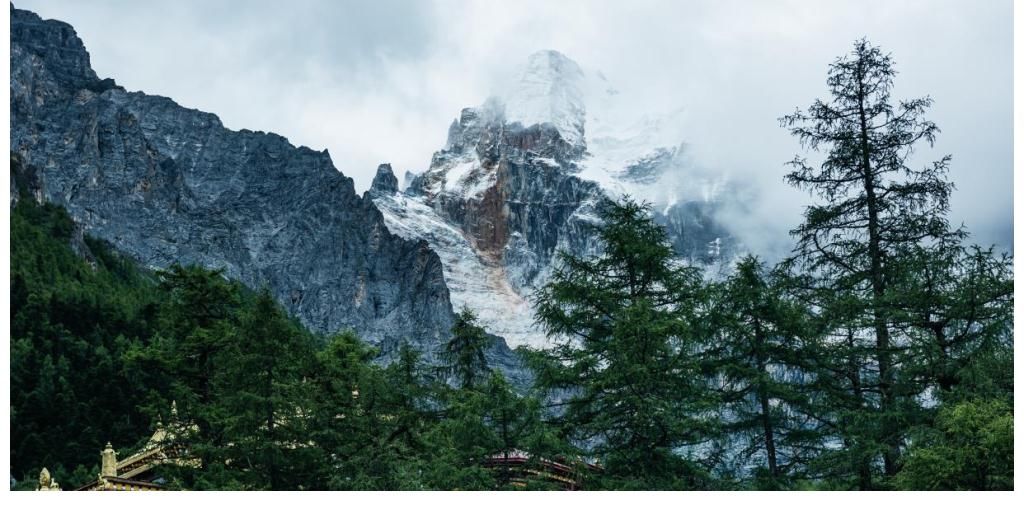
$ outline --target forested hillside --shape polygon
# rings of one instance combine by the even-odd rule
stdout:
[[[871,371],[855,368],[868,349],[830,340],[828,326],[793,294],[789,279],[751,257],[740,264],[735,275],[722,283],[701,282],[690,269],[673,267],[664,234],[637,203],[606,204],[602,234],[611,251],[602,261],[572,261],[543,295],[542,318],[552,335],[571,331],[586,341],[531,353],[538,378],[536,389],[515,389],[488,367],[482,353],[488,338],[469,310],[460,314],[437,368],[424,365],[419,354],[408,348],[388,368],[372,364],[376,352],[348,332],[321,340],[287,317],[266,292],[252,293],[211,270],[179,267],[155,274],[141,270],[88,238],[85,258],[71,249],[76,227],[60,208],[36,204],[26,196],[12,212],[14,264],[12,371],[12,461],[25,489],[45,464],[67,488],[95,479],[99,448],[109,440],[126,453],[146,439],[158,421],[170,419],[172,399],[182,422],[193,426],[183,437],[191,455],[202,460],[201,468],[168,466],[157,469],[170,487],[200,489],[453,489],[554,488],[549,480],[526,480],[487,465],[488,459],[525,451],[537,462],[556,459],[576,467],[584,489],[923,488],[995,489],[1012,487],[1012,347],[1004,331],[985,341],[983,322],[970,328],[973,339],[951,351],[920,336],[897,373],[908,400],[886,416],[900,426],[899,472],[889,477],[875,460],[885,451]],[[944,366],[932,366],[928,357],[946,355]],[[949,295],[944,304],[973,297]]]
[[[45,465],[66,490],[96,479],[100,449],[108,440],[126,455],[146,441],[159,421],[168,422],[174,401],[182,421],[200,426],[185,439],[190,452],[204,460],[204,470],[166,467],[164,477],[170,487],[200,489],[484,489],[508,487],[510,478],[481,466],[483,457],[524,447],[539,453],[561,452],[553,433],[542,421],[538,401],[520,395],[499,375],[465,361],[481,359],[490,341],[468,312],[458,317],[450,346],[464,353],[449,357],[451,367],[428,367],[419,353],[406,346],[396,363],[386,368],[373,364],[377,352],[348,332],[325,338],[315,336],[283,312],[266,291],[252,292],[215,270],[177,267],[157,272],[141,269],[100,242],[83,235],[62,207],[37,203],[29,192],[32,174],[14,157],[11,164],[21,192],[12,214],[12,468],[21,489],[33,489],[38,471]]]

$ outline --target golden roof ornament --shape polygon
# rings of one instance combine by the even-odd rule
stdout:
[[[101,454],[101,470],[100,477],[117,477],[117,465],[116,452],[114,451],[110,442],[108,442]]]
[[[37,491],[61,491],[59,484],[54,480],[52,478],[47,468],[43,467],[41,471],[39,477]]]

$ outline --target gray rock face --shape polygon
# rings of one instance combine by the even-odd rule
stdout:
[[[737,252],[738,241],[717,219],[718,208],[722,205],[716,202],[689,201],[675,204],[664,210],[654,210],[654,220],[665,228],[676,254],[694,264],[709,267],[729,262],[730,258]]]
[[[372,182],[370,190],[371,194],[392,194],[398,192],[398,181],[393,172],[390,164],[385,163],[378,166],[375,176]]]
[[[502,265],[512,285],[523,292],[532,287],[560,248],[564,248],[575,254],[585,254],[593,249],[594,241],[587,227],[593,224],[592,208],[604,195],[597,184],[577,178],[570,172],[581,153],[580,146],[567,143],[555,127],[549,124],[537,124],[525,127],[519,122],[506,123],[499,106],[485,104],[484,108],[464,108],[459,120],[450,127],[446,149],[435,153],[429,170],[413,180],[407,193],[424,197],[444,217],[463,231],[480,254]],[[453,169],[472,167],[459,181]]]
[[[185,108],[167,98],[126,91],[111,80],[100,80],[91,68],[86,48],[69,25],[11,7],[11,150],[39,171],[41,198],[64,206],[89,234],[101,238],[150,267],[165,267],[175,262],[225,268],[228,275],[256,288],[267,286],[289,311],[315,331],[332,332],[349,328],[388,351],[404,340],[431,351],[448,335],[453,315],[439,257],[423,241],[409,241],[390,234],[372,200],[355,194],[353,182],[335,169],[327,152],[292,145],[277,134],[226,129],[215,115]],[[397,190],[397,182],[388,167],[375,183],[379,189]]]
[[[569,144],[552,124],[536,124],[526,127],[518,122],[508,123],[497,105],[463,109],[459,120],[450,127],[446,148],[436,153],[428,170],[414,179],[406,193],[421,197],[443,217],[465,233],[479,253],[501,265],[511,285],[525,293],[542,283],[557,253],[563,250],[578,256],[593,255],[600,249],[591,229],[596,220],[595,205],[610,194],[597,183],[577,176],[583,154],[579,144]],[[653,209],[654,219],[665,228],[678,256],[694,264],[710,266],[728,259],[737,242],[717,219],[718,201],[686,200]],[[622,181],[644,185],[657,184],[665,169],[673,165],[674,152],[659,149],[625,167],[615,176]]]
[[[13,42],[18,40],[20,50],[37,56],[40,64],[44,62],[49,72],[47,77],[53,84],[68,89],[96,89],[101,82],[91,67],[89,56],[73,28],[68,24],[54,20],[42,20],[32,12],[15,9],[12,3],[10,9],[12,46]],[[15,48],[12,47],[12,70],[14,60]]]

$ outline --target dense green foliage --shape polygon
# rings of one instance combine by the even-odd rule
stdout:
[[[100,450],[107,440],[127,447],[138,443],[150,433],[149,419],[135,406],[148,400],[147,388],[138,375],[128,370],[122,358],[148,341],[156,327],[156,308],[161,295],[152,276],[137,271],[134,265],[114,254],[100,242],[77,239],[73,222],[61,208],[22,200],[11,211],[11,457],[13,475],[33,479],[42,465],[48,466],[56,479],[64,484],[76,485],[96,476]],[[89,261],[72,250],[73,240],[80,251],[88,251]],[[71,471],[81,464],[83,468],[73,475]]]
[[[703,416],[714,405],[700,368],[704,290],[696,269],[674,265],[672,250],[663,228],[654,223],[643,206],[628,201],[623,204],[607,202],[600,207],[604,224],[597,230],[605,254],[588,261],[565,253],[549,284],[537,296],[538,317],[549,336],[573,339],[544,352],[544,363],[539,369],[539,385],[548,390],[560,390],[570,393],[560,418],[571,441],[590,446],[588,452],[606,464],[600,478],[602,486],[633,488],[655,487],[684,489],[704,486],[707,475],[702,467],[680,453],[707,440],[714,427]]]
[[[917,433],[907,453],[905,462],[895,481],[897,488],[915,490],[1013,490],[1013,412],[1008,402],[996,400],[963,401],[940,409],[935,421]]]
[[[557,455],[564,445],[545,423],[540,402],[512,388],[502,375],[489,371],[478,356],[486,338],[470,311],[463,311],[439,359],[450,365],[427,365],[418,353],[403,346],[395,363],[383,368],[374,363],[377,352],[348,331],[320,340],[283,312],[266,290],[254,293],[223,277],[220,271],[178,266],[154,273],[142,271],[98,242],[87,240],[88,260],[73,250],[75,225],[61,207],[38,205],[27,196],[12,211],[12,339],[12,464],[21,489],[31,489],[39,469],[46,465],[65,489],[95,480],[101,447],[110,440],[124,456],[140,446],[160,423],[171,430],[203,468],[163,466],[158,471],[170,487],[194,489],[495,489],[512,487],[511,473],[484,468],[483,460],[520,450]],[[464,386],[452,387],[445,383],[449,374]],[[528,487],[548,487],[541,481],[527,481]]]
[[[442,362],[442,368],[446,376],[454,378],[460,387],[470,389],[476,386],[488,371],[485,353],[488,342],[486,331],[481,326],[477,325],[475,313],[465,308],[456,315],[451,337],[442,350],[439,357]]]
[[[949,155],[916,169],[910,161],[921,143],[933,144],[939,128],[923,117],[932,99],[891,100],[895,71],[891,56],[861,39],[850,54],[834,61],[828,73],[829,101],[818,100],[805,112],[798,111],[781,120],[806,147],[824,152],[824,161],[816,167],[799,157],[791,163],[795,170],[786,177],[790,184],[809,191],[821,201],[807,208],[803,223],[791,232],[798,238],[793,255],[783,264],[789,271],[801,273],[805,285],[793,291],[815,307],[822,322],[818,371],[827,404],[821,416],[833,424],[831,435],[842,447],[827,455],[822,474],[834,478],[855,477],[860,489],[884,488],[900,470],[909,432],[934,420],[935,408],[927,403],[936,393],[940,402],[953,400],[952,392],[964,394],[958,372],[975,354],[1012,343],[1011,322],[1012,279],[1009,259],[962,246],[967,232],[950,227],[947,216],[953,185],[946,178]]]
[[[734,274],[712,287],[713,301],[711,321],[717,328],[706,363],[716,374],[725,415],[722,427],[737,443],[737,455],[746,461],[759,460],[753,474],[753,484],[760,489],[779,489],[785,487],[790,479],[801,476],[807,465],[817,454],[822,438],[813,382],[805,377],[813,369],[816,357],[811,312],[786,292],[791,283],[780,272],[769,272],[758,258],[748,256],[738,263]]]
[[[456,315],[450,339],[426,355],[403,345],[384,367],[378,352],[349,331],[318,337],[286,314],[267,290],[250,291],[216,270],[177,266],[148,272],[80,233],[62,208],[39,204],[26,192],[11,212],[11,462],[26,489],[45,465],[66,488],[95,480],[100,448],[109,440],[124,454],[143,443],[159,423],[169,428],[194,464],[157,468],[165,483],[174,488],[374,490],[558,488],[549,478],[529,477],[501,462],[527,453],[531,471],[552,460],[575,468],[574,476],[586,489],[1013,489],[1013,260],[965,243],[966,231],[951,228],[946,217],[952,186],[945,178],[948,156],[919,170],[907,164],[917,142],[932,142],[939,129],[922,117],[931,100],[891,101],[892,58],[861,40],[850,55],[834,62],[827,79],[832,98],[783,119],[809,149],[825,151],[820,167],[798,157],[787,180],[817,198],[797,228],[794,254],[773,268],[754,255],[740,259],[731,273],[714,281],[680,261],[646,205],[627,198],[600,204],[596,235],[603,250],[589,259],[562,253],[549,282],[536,295],[537,319],[553,342],[547,350],[522,350],[536,376],[532,388],[516,388],[483,357],[491,338],[470,309]],[[12,160],[18,187],[29,188],[27,174]]]

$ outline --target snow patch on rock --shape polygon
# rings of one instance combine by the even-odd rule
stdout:
[[[445,281],[449,289],[451,302],[456,312],[465,306],[473,310],[488,332],[503,337],[512,348],[523,344],[535,347],[545,346],[547,342],[542,332],[533,323],[533,308],[527,299],[512,288],[501,262],[489,260],[474,250],[464,233],[436,213],[422,198],[398,194],[375,197],[374,202],[382,214],[389,231],[407,240],[425,240],[441,259]]]

